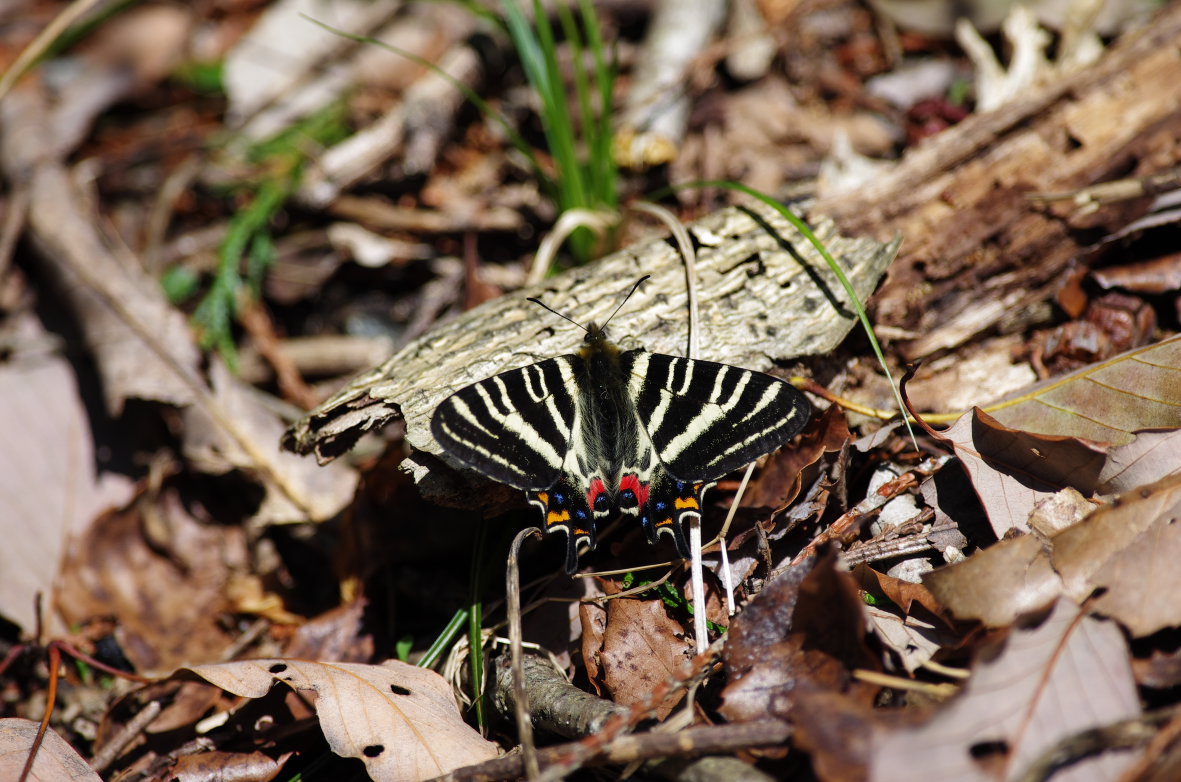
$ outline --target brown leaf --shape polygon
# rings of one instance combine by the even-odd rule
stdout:
[[[799,493],[799,476],[806,467],[816,462],[827,452],[838,452],[850,438],[847,420],[839,407],[833,404],[814,422],[808,426],[796,446],[782,449],[770,456],[757,478],[751,481],[743,497],[743,505],[750,507],[781,508],[791,503]]]
[[[497,747],[464,723],[449,685],[435,672],[393,660],[377,665],[273,659],[261,659],[188,668],[191,672],[217,686],[241,697],[262,698],[278,680],[299,691],[316,692],[315,710],[328,744],[337,755],[363,760],[370,776],[378,782],[408,782],[431,778],[462,766],[476,763],[498,756]]]
[[[965,466],[996,535],[1001,539],[1011,529],[1029,531],[1028,519],[1036,504],[1064,486],[1073,486],[1089,493],[1103,467],[1104,457],[1099,447],[1070,437],[1039,434],[1007,428],[979,409],[973,409],[940,435],[953,447]]]
[[[178,758],[170,773],[169,779],[178,782],[208,782],[212,780],[219,782],[268,782],[273,779],[282,771],[286,758],[280,762],[258,751],[248,753],[216,751],[217,750],[190,755],[184,755]]]
[[[870,754],[870,738],[874,715],[870,707],[844,695],[831,692],[801,692],[796,703],[794,744],[810,754],[818,777],[826,782],[864,782]]]
[[[1090,604],[1096,612],[1116,619],[1139,638],[1168,627],[1181,626],[1181,609],[1171,600],[1145,600],[1145,595],[1174,594],[1181,585],[1181,575],[1173,565],[1181,551],[1181,477],[1174,477],[1119,497],[1113,505],[1097,510],[1081,522],[1044,542],[1030,535],[1000,543],[960,563],[934,571],[924,578],[925,585],[959,618],[975,618],[993,626],[1005,626],[1024,613],[1041,608],[1062,594],[1081,602],[1090,598],[1098,590],[1105,590]]]
[[[242,529],[201,524],[187,512],[175,490],[166,489],[152,502],[146,499],[126,510],[110,512],[97,519],[82,537],[72,541],[61,567],[53,602],[69,624],[82,624],[91,619],[111,617],[118,622],[117,637],[127,657],[140,672],[167,671],[184,664],[216,659],[232,639],[217,622],[224,605],[222,590],[232,568],[245,570],[247,557]]]
[[[588,678],[596,693],[602,695],[601,678],[602,665],[600,661],[607,621],[607,608],[596,603],[580,603],[579,608],[579,616],[582,633],[582,655]]]
[[[184,315],[168,302],[160,285],[133,259],[111,251],[96,227],[101,222],[89,204],[94,200],[71,179],[45,127],[52,122],[46,98],[31,87],[9,95],[0,108],[5,143],[20,132],[18,143],[0,144],[4,165],[10,170],[29,170],[29,227],[42,252],[36,256],[61,283],[64,298],[81,326],[102,378],[110,413],[119,414],[128,398],[142,398],[186,407],[190,420],[185,451],[207,458],[211,471],[224,472],[233,467],[242,467],[266,486],[268,495],[258,515],[266,522],[321,520],[334,516],[351,499],[357,478],[348,468],[327,473],[281,453],[276,445],[284,427],[275,412],[267,410],[215,361],[212,394],[200,372],[200,355]]]
[[[101,778],[58,733],[49,728],[38,751],[31,773],[27,778],[31,782],[62,782],[67,780],[79,782],[101,782]],[[27,759],[38,729],[38,722],[19,718],[0,719],[0,779],[15,780],[19,778]]]
[[[197,368],[201,357],[182,313],[169,304],[161,288],[139,265],[113,253],[97,228],[100,221],[88,208],[91,199],[78,188],[63,165],[39,161],[30,184],[30,229],[42,250],[40,256],[49,272],[60,280],[63,299],[78,320],[101,377],[109,413],[118,416],[128,398],[141,398],[182,405],[193,401],[193,385],[199,383]],[[27,137],[45,139],[45,125],[50,122],[39,98],[26,91],[8,95],[3,119],[33,124],[23,132]],[[19,167],[31,164],[20,158],[6,161],[5,166]],[[8,135],[22,131],[10,126]]]
[[[922,581],[948,610],[960,619],[977,619],[990,626],[998,627],[1010,625],[1021,615],[1042,609],[1062,594],[1061,580],[1054,571],[1040,541],[1032,535],[1024,535],[992,546],[959,563],[939,569],[925,575]]]
[[[363,597],[326,612],[299,626],[284,650],[284,656],[308,660],[330,660],[340,662],[364,662],[374,658],[374,640],[371,629],[365,626],[365,613],[371,602]]]
[[[280,450],[277,445],[285,427],[276,414],[261,403],[258,392],[231,375],[222,362],[214,361],[210,370],[214,390],[212,399],[190,406],[185,410],[186,432],[184,453],[203,470],[217,475],[238,467],[259,478],[267,488],[266,498],[254,516],[257,521],[271,524],[319,521],[332,517],[352,500],[358,478],[356,472],[343,463],[324,466]]]
[[[874,570],[863,562],[854,567],[851,575],[868,594],[888,600],[892,605],[884,603],[881,607],[867,606],[866,611],[868,622],[884,645],[895,653],[908,671],[915,671],[941,648],[955,645],[956,641],[951,635],[943,607],[924,585],[898,579]]]
[[[1103,269],[1091,270],[1090,277],[1104,289],[1118,288],[1140,293],[1152,294],[1169,292],[1181,289],[1181,253],[1170,253],[1153,259],[1137,263],[1131,263]]]
[[[789,717],[797,691],[818,691],[855,692],[857,698],[869,695],[873,689],[852,683],[849,671],[854,667],[878,667],[865,645],[865,624],[855,586],[846,574],[836,571],[834,553],[830,549],[775,579],[732,622],[723,654],[729,683],[723,693],[725,701],[720,711],[731,721],[745,721],[769,716]]]
[[[903,580],[875,570],[864,563],[858,563],[851,572],[852,577],[857,581],[860,587],[871,594],[886,598],[896,605],[907,615],[915,610],[916,604],[926,610],[931,616],[943,619],[943,607],[924,585]]]
[[[1101,493],[1120,493],[1161,479],[1181,471],[1181,429],[1167,430],[1146,430],[1137,432],[1132,441],[1123,445],[1110,448],[1107,453],[1107,459],[1098,477],[1098,484],[1094,489]]]
[[[63,357],[43,352],[50,339],[32,316],[14,319],[12,338],[38,354],[34,357],[19,353],[0,367],[0,425],[6,447],[0,453],[0,535],[5,543],[0,548],[0,611],[30,634],[36,626],[35,595],[48,595],[69,536],[79,534],[104,508],[129,502],[135,487],[125,476],[98,472],[95,446],[89,421],[69,362]],[[64,631],[55,613],[48,613],[50,634]]]
[[[1169,599],[1153,599],[1148,596],[1176,594],[1181,585],[1181,573],[1175,565],[1181,558],[1181,478],[1174,477],[1120,497],[1115,504],[1092,513],[1084,522],[1052,538],[1052,562],[1062,578],[1067,593],[1081,602],[1098,590],[1106,590],[1090,604],[1096,612],[1116,619],[1139,638],[1165,628],[1181,625],[1181,606]]]
[[[1140,708],[1124,636],[1115,624],[1086,617],[1070,600],[1060,600],[1040,626],[1014,629],[1000,651],[981,652],[963,692],[921,726],[898,729],[889,723],[875,726],[869,773],[876,782],[924,782],[928,780],[1012,780],[1018,778],[1036,758],[1063,738],[1087,729],[1138,716]],[[1131,753],[1106,754],[1079,762],[1058,776],[1069,780],[1114,779],[1135,759]]]
[[[1107,361],[1092,365],[1038,385],[1024,394],[989,407],[990,414],[1002,425],[1031,432],[1075,437],[1118,445],[1131,442],[1135,431],[1147,429],[1170,429],[1181,427],[1181,385],[1175,381],[1181,365],[1181,335],[1154,344],[1123,353]]]
[[[628,706],[643,702],[657,686],[669,679],[679,677],[692,653],[692,647],[681,624],[671,617],[660,598],[646,599],[620,598],[607,603],[607,623],[599,658],[604,686],[617,704]],[[680,700],[679,696],[660,705],[654,712],[659,720],[670,714]]]

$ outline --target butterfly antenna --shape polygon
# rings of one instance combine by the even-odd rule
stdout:
[[[610,321],[618,312],[627,301],[645,281],[649,279],[651,275],[645,275],[637,281],[629,292],[623,299],[601,327],[597,328],[596,333],[603,332]],[[533,297],[527,297],[527,301],[534,303],[563,319],[577,326],[585,331],[589,334],[592,331],[588,327],[557,311],[537,298]]]
[[[649,279],[651,275],[645,275],[638,280],[637,280],[630,291],[623,299],[612,313],[606,320],[601,328],[605,329],[607,325],[614,317],[631,296],[636,292],[645,281]]]
[[[555,310],[537,298],[531,297],[527,297],[527,301],[534,303],[540,306],[563,319],[564,319],[578,327],[589,333],[589,329],[584,325],[576,321],[564,314]]]

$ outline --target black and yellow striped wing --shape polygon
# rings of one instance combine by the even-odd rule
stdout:
[[[637,351],[626,352],[622,359],[630,375],[629,390],[640,423],[648,435],[656,455],[671,476],[684,482],[711,482],[784,445],[806,425],[812,408],[804,394],[783,380],[762,373],[724,364]]]
[[[432,435],[449,455],[472,469],[494,480],[521,489],[537,492],[552,487],[561,477],[576,420],[577,403],[571,391],[577,388],[574,373],[576,356],[561,356],[505,372],[463,388],[443,401],[437,408],[431,422]]]

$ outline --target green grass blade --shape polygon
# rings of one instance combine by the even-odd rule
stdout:
[[[676,186],[665,190],[713,188],[721,188],[744,193],[772,207],[805,237],[817,250],[836,276],[849,297],[875,354],[892,389],[898,408],[912,440],[917,450],[917,440],[905,408],[897,383],[889,370],[885,357],[863,304],[840,265],[832,256],[807,224],[776,199],[740,183],[729,181],[697,181]]]
[[[466,607],[457,610],[448,623],[432,643],[418,663],[418,667],[431,668],[439,661],[445,651],[449,648],[463,628],[468,623],[470,614]]]

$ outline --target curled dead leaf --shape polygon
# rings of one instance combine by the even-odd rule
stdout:
[[[1145,599],[1149,596],[1175,594],[1181,586],[1181,574],[1174,565],[1181,552],[1181,479],[1176,476],[1120,496],[1111,506],[1096,510],[1079,523],[1043,541],[1031,534],[1003,542],[960,563],[931,572],[923,580],[940,601],[959,618],[976,618],[992,626],[1006,626],[1023,614],[1043,607],[1062,594],[1081,602],[1091,599],[1092,610],[1115,619],[1140,638],[1168,627],[1181,626],[1181,608],[1173,600]]]

